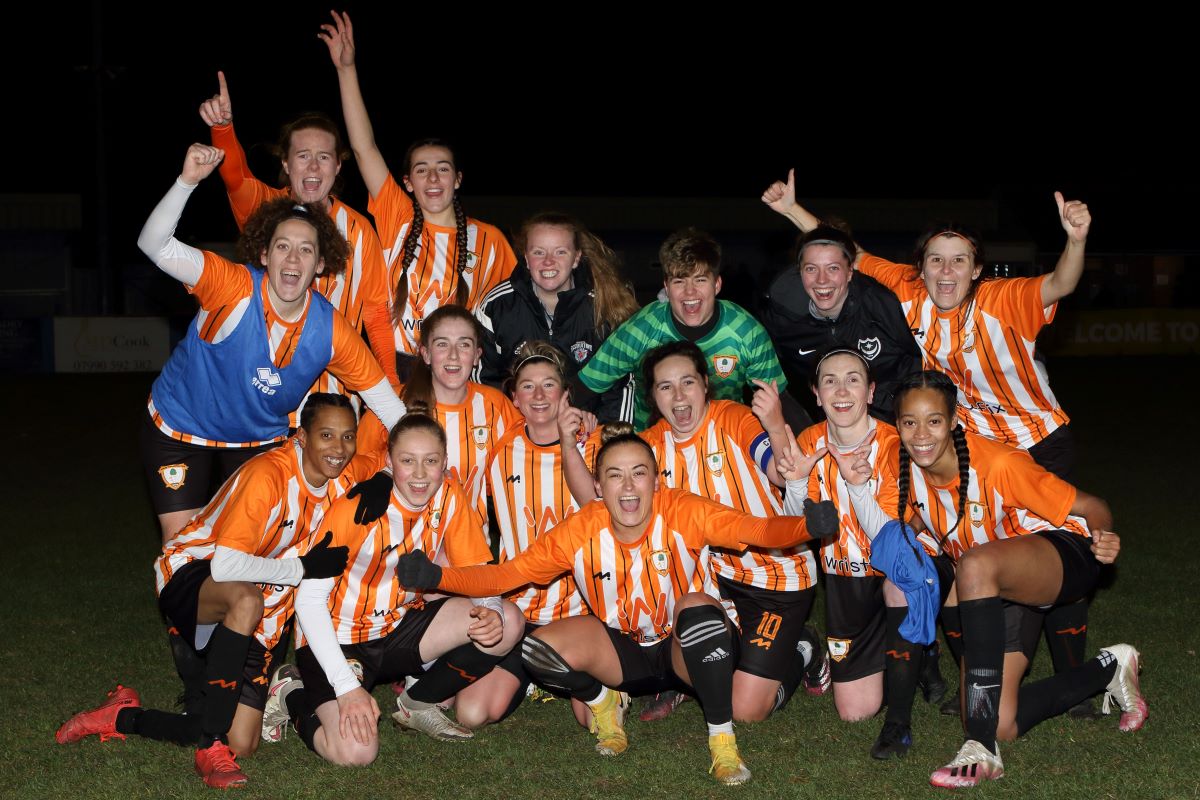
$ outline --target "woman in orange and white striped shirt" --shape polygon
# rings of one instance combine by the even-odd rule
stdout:
[[[693,342],[679,341],[656,347],[643,360],[643,384],[655,424],[641,434],[654,450],[664,485],[684,489],[757,517],[771,518],[783,513],[779,495],[771,480],[782,484],[774,463],[771,438],[750,408],[734,401],[710,399],[705,356]],[[741,629],[741,655],[734,678],[733,713],[738,721],[760,721],[786,704],[810,668],[816,681],[825,664],[816,634],[805,626],[815,596],[816,562],[811,545],[784,550],[753,548],[711,551],[711,570],[721,595],[735,608]],[[777,441],[785,446],[787,435],[781,412],[776,408]],[[756,394],[776,391],[768,385]]]
[[[418,353],[419,334],[425,317],[445,303],[455,303],[475,311],[489,292],[509,277],[518,261],[503,233],[493,226],[466,216],[456,193],[463,180],[450,147],[443,141],[432,139],[417,141],[405,152],[401,187],[389,170],[377,145],[357,78],[352,24],[348,15],[332,12],[333,23],[322,25],[321,39],[326,43],[338,75],[344,115],[352,149],[370,195],[369,210],[375,219],[389,269],[390,311],[401,380],[407,380],[407,370]]]
[[[524,635],[524,619],[513,604],[495,597],[474,601],[457,598],[440,598],[417,591],[397,580],[396,563],[402,555],[419,549],[451,567],[486,563],[492,557],[464,490],[445,472],[446,437],[436,420],[422,413],[409,413],[391,430],[386,448],[394,482],[387,509],[379,519],[356,524],[356,505],[349,500],[334,505],[325,521],[336,545],[349,548],[347,571],[333,578],[301,582],[295,604],[303,638],[297,651],[298,674],[284,675],[272,685],[266,711],[268,720],[277,724],[292,719],[306,744],[325,759],[343,765],[371,764],[378,752],[377,720],[381,712],[369,693],[377,684],[419,677],[397,701],[396,723],[442,740],[471,738],[471,729],[495,718],[509,703],[497,694],[492,669]],[[458,725],[448,719],[436,704],[455,696]]]
[[[1027,453],[963,430],[957,423],[955,386],[945,374],[928,370],[901,383],[896,396],[899,437],[899,517],[911,503],[918,511],[923,525],[958,564],[942,619],[948,633],[961,631],[963,645],[963,720],[967,738],[957,757],[930,777],[934,786],[969,786],[1004,775],[996,739],[1012,740],[1042,721],[1101,691],[1122,710],[1121,731],[1138,730],[1147,718],[1147,707],[1137,688],[1138,652],[1127,644],[1103,648],[1096,658],[1036,683],[1020,686],[1040,625],[1035,608],[1072,602],[1095,588],[1100,563],[1112,563],[1119,551],[1119,538],[1111,532],[1112,516],[1103,500],[1080,491],[1038,466]]]
[[[810,506],[808,517],[754,517],[681,489],[657,488],[658,466],[649,444],[628,432],[607,438],[596,457],[594,491],[601,496],[555,526],[515,559],[495,566],[442,569],[416,554],[403,558],[397,567],[404,585],[433,588],[471,596],[498,594],[528,584],[543,584],[571,572],[593,615],[561,619],[535,630],[522,644],[524,664],[540,683],[564,691],[590,706],[600,755],[618,756],[628,745],[618,706],[617,690],[636,694],[691,687],[701,702],[708,728],[713,777],[726,784],[744,783],[751,775],[739,756],[733,731],[732,683],[738,645],[728,618],[711,590],[704,557],[708,545],[740,550],[749,545],[769,548],[787,547],[836,530],[835,512],[829,504]]]

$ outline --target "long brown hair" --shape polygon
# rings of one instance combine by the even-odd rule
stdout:
[[[419,354],[413,362],[408,381],[403,392],[402,399],[408,407],[418,404],[435,415],[437,404],[430,367]],[[425,343],[431,340],[436,330],[442,323],[452,320],[461,320],[470,323],[478,347],[483,340],[482,328],[474,316],[462,306],[454,305],[444,305],[437,309],[422,321],[419,336],[420,346],[425,348]]]
[[[613,330],[637,311],[639,307],[631,289],[621,276],[620,259],[612,249],[574,217],[560,212],[541,212],[525,220],[513,238],[518,252],[525,253],[530,231],[538,225],[567,229],[572,233],[575,249],[582,252],[582,262],[589,268],[593,287],[593,323],[598,330]]]

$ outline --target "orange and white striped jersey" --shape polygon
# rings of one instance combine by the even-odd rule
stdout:
[[[949,375],[958,389],[959,416],[966,430],[1026,450],[1069,421],[1032,357],[1038,332],[1055,318],[1057,303],[1044,308],[1040,290],[1045,277],[984,280],[977,284],[973,300],[966,307],[943,313],[935,306],[922,280],[912,278],[914,268],[865,254],[860,259],[858,269],[883,283],[897,295],[923,354],[926,369],[937,369]]]
[[[329,196],[330,216],[351,247],[345,270],[335,275],[317,275],[312,287],[327,299],[346,319],[356,331],[367,330],[372,351],[392,383],[397,383],[391,329],[386,316],[388,297],[387,267],[376,231],[367,218],[335,197]],[[225,156],[219,168],[238,229],[243,229],[248,219],[263,203],[290,195],[290,189],[271,187],[259,180],[251,173],[243,150],[231,125],[218,125],[211,128],[212,144],[225,150]],[[351,397],[358,409],[358,398],[327,371],[310,390],[339,393]]]
[[[809,477],[809,498],[816,500],[831,500],[838,509],[841,520],[837,539],[823,540],[820,551],[821,567],[825,573],[849,577],[881,576],[870,564],[871,536],[865,531],[857,518],[845,480],[841,477],[836,460],[828,453],[815,466]],[[875,432],[869,459],[874,470],[868,486],[884,514],[895,520],[898,510],[898,435],[896,429],[886,423],[871,419]],[[812,453],[822,448],[837,447],[829,442],[827,422],[821,422],[807,428],[796,439],[803,453]],[[936,542],[926,531],[916,537],[930,555],[937,555]]]
[[[524,419],[509,399],[500,391],[488,386],[471,382],[467,387],[466,400],[460,404],[436,403],[437,419],[445,431],[447,439],[447,468],[462,485],[483,529],[487,531],[487,518],[485,477],[489,454],[506,431],[521,423]]]
[[[521,423],[504,433],[491,452],[487,474],[488,488],[492,497],[499,530],[499,561],[504,562],[513,559],[580,506],[568,487],[562,467],[562,457],[559,444],[544,446],[534,443]],[[548,584],[531,586],[509,593],[505,598],[515,603],[530,622],[544,624],[566,617],[587,614],[588,610],[570,573]],[[600,438],[595,435],[577,445],[589,467],[593,462]]]
[[[211,344],[219,344],[234,332],[249,307],[253,291],[253,273],[245,266],[228,260],[210,251],[203,251],[204,263],[199,281],[188,289],[201,303],[195,322],[199,338]],[[339,313],[333,313],[332,346],[327,373],[336,373],[344,381],[357,389],[367,389],[379,383],[385,376],[362,342],[361,337]],[[272,364],[281,368],[290,363],[298,345],[311,304],[306,302],[304,311],[297,320],[289,322],[278,316],[268,298],[267,287],[268,278],[264,275],[260,286]],[[207,447],[256,447],[270,442],[220,442],[174,430],[159,414],[151,398],[148,402],[148,411],[155,426],[165,435],[183,442]]]
[[[347,570],[336,582],[329,600],[330,612],[339,643],[349,645],[382,639],[398,626],[409,608],[420,608],[428,596],[405,590],[396,579],[396,561],[406,553],[420,549],[436,562],[455,566],[468,566],[491,561],[491,553],[461,487],[448,476],[425,508],[419,511],[408,509],[394,492],[386,515],[367,525],[355,525],[354,518],[357,501],[344,499],[334,503],[323,528],[334,531],[332,546],[346,546],[350,549]]]
[[[1027,451],[995,442],[985,437],[968,432],[966,438],[970,455],[970,484],[966,507],[967,518],[942,543],[943,550],[956,560],[970,547],[996,540],[1042,531],[1061,529],[1087,537],[1089,533],[1086,520],[1069,514],[1077,495],[1074,487],[1036,464]],[[912,464],[909,504],[915,507],[929,529],[939,541],[958,522],[959,478],[944,486],[934,484],[922,469]]]
[[[155,562],[156,592],[160,593],[178,570],[195,560],[212,559],[219,545],[261,558],[299,558],[316,542],[332,500],[345,494],[357,481],[370,476],[384,464],[384,451],[358,453],[341,475],[315,491],[303,476],[300,445],[293,439],[278,448],[259,455],[246,462],[226,482],[206,507],[164,545],[163,553]],[[264,613],[254,635],[268,651],[277,643],[293,613],[294,585],[258,584],[264,596]]]
[[[742,537],[758,537],[770,531],[769,520],[752,517],[684,490],[661,488],[654,492],[652,514],[642,538],[631,544],[622,543],[610,529],[611,516],[600,498],[584,505],[530,545],[529,549],[510,562],[478,571],[444,569],[439,590],[472,596],[491,592],[480,590],[499,580],[505,587],[527,584],[547,584],[570,571],[591,612],[610,627],[624,632],[641,645],[653,645],[671,634],[676,605],[687,593],[702,592],[718,597],[704,560],[708,546],[742,550]],[[799,531],[799,526],[780,526],[790,531]]]
[[[708,402],[705,415],[690,438],[682,441],[676,440],[665,418],[639,435],[654,449],[663,485],[685,489],[756,517],[771,517],[783,513],[779,493],[770,483],[763,469],[769,444],[767,435],[749,408],[735,401],[716,400]],[[741,552],[712,550],[711,566],[714,573],[736,582],[776,591],[797,591],[815,586],[816,564],[812,548],[807,544],[784,550],[750,547]]]
[[[440,306],[454,302],[459,278],[457,267],[457,228],[435,225],[426,220],[420,233],[421,240],[407,272],[408,288],[407,304],[398,322],[393,324],[395,351],[416,355],[421,321]],[[488,293],[509,277],[518,260],[504,235],[495,227],[468,217],[467,224],[467,260],[462,276],[469,286],[465,307],[473,313]],[[376,221],[388,269],[388,303],[393,303],[394,291],[404,271],[401,259],[414,215],[412,200],[390,174],[377,195],[369,200],[368,209]]]

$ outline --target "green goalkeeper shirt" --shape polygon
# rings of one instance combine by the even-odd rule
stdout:
[[[764,327],[743,308],[731,302],[719,300],[717,304],[718,321],[711,331],[695,342],[705,355],[713,398],[742,402],[744,389],[753,378],[767,382],[776,381],[780,392],[786,387],[786,381],[772,343]],[[631,372],[640,383],[641,362],[648,352],[659,345],[687,338],[677,329],[668,302],[655,301],[638,311],[611,334],[579,373],[579,380],[595,393],[604,392]],[[649,419],[649,409],[645,400],[643,387],[638,385],[636,393],[633,423],[638,430],[645,429]]]

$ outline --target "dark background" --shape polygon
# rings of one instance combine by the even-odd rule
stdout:
[[[1098,252],[1163,252],[1198,249],[1194,195],[1200,183],[1194,149],[1195,73],[1187,47],[1169,41],[1183,25],[1171,18],[1103,19],[1077,9],[1020,18],[965,16],[968,10],[887,13],[847,7],[845,18],[811,12],[766,13],[736,6],[708,16],[694,9],[668,13],[644,6],[505,7],[487,15],[457,4],[412,5],[351,3],[356,28],[360,74],[379,143],[394,170],[407,142],[422,135],[446,136],[457,145],[468,213],[471,195],[757,198],[768,182],[798,166],[800,198],[982,198],[999,204],[1000,234],[1032,238],[1042,250],[1058,250],[1062,240],[1051,195],[1055,189],[1088,202],[1096,219],[1088,249]],[[316,31],[329,14],[323,2],[134,6],[98,3],[24,8],[9,17],[6,192],[82,192],[84,204],[84,262],[106,247],[115,263],[137,257],[134,242],[143,218],[177,174],[187,143],[208,138],[195,109],[216,90],[216,70],[228,74],[237,130],[261,178],[273,178],[266,151],[280,124],[303,110],[322,110],[341,120],[335,73]],[[199,192],[179,229],[184,241],[232,239],[236,233],[216,179]],[[344,198],[365,211],[365,191],[349,164]]]

